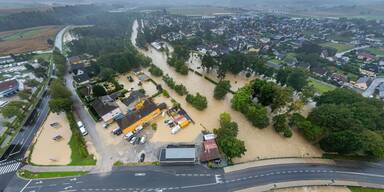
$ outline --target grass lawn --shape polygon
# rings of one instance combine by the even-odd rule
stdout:
[[[26,179],[31,179],[48,178],[66,177],[77,176],[81,176],[86,174],[89,172],[80,172],[82,171],[74,172],[40,172],[36,173],[25,170],[22,170],[18,172],[18,174],[19,176]]]
[[[384,48],[367,48],[366,50],[372,54],[376,55],[376,56],[380,57],[384,56]]]
[[[331,91],[337,88],[336,87],[336,86],[329,84],[325,82],[320,81],[312,78],[310,78],[308,82],[308,84],[313,86],[317,92],[321,93],[322,94],[326,92]]]
[[[324,47],[333,48],[337,50],[337,52],[343,52],[353,48],[353,46],[348,44],[340,43],[336,43],[329,42],[325,43],[319,44]]]
[[[52,54],[50,53],[46,53],[42,54],[38,54],[33,56],[32,59],[33,60],[41,58],[46,61],[49,62]]]
[[[349,187],[349,189],[353,192],[384,192],[384,190],[382,189],[372,189],[368,188],[356,187]]]
[[[96,159],[95,161],[94,156],[88,153],[85,143],[85,141],[78,128],[73,114],[72,112],[67,112],[66,114],[69,122],[72,133],[71,139],[70,139],[69,143],[71,150],[71,163],[68,165],[95,165],[96,163]]]

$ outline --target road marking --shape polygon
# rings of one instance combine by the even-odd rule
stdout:
[[[216,174],[215,177],[216,183],[223,183],[222,178],[221,180],[220,175]]]
[[[18,169],[21,164],[21,162],[17,162],[17,163],[8,164],[4,166],[0,167],[0,175],[15,171]]]
[[[379,177],[384,178],[384,175],[380,175],[367,173],[350,172],[344,171],[336,171],[334,172],[345,174],[359,175],[368,176],[375,177]]]
[[[28,185],[33,181],[31,180],[29,180],[26,185],[22,188],[20,192],[23,192]]]
[[[147,174],[145,173],[135,173],[134,176],[145,176]]]

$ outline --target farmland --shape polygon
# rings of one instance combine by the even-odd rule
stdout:
[[[1,55],[4,55],[22,53],[39,50],[46,50],[52,46],[48,44],[47,39],[53,39],[55,35],[61,27],[57,26],[45,26],[43,27],[37,27],[11,31],[0,32],[0,51]]]
[[[353,46],[348,44],[338,43],[327,42],[327,43],[320,44],[322,45],[320,46],[331,48],[333,48],[337,50],[337,52],[343,52],[353,48]]]

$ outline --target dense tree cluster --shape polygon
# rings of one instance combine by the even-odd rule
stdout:
[[[216,129],[214,129],[214,132],[217,136],[217,142],[219,147],[229,160],[231,162],[233,158],[240,157],[245,154],[246,150],[245,146],[244,141],[237,139],[238,130],[238,126],[236,122],[231,121],[231,116],[227,113],[222,113],[220,116],[220,128]]]
[[[98,58],[97,64],[102,68],[110,68],[116,72],[120,73],[124,73],[128,72],[134,68],[140,67],[141,66],[145,67],[150,65],[151,61],[151,59],[140,54],[135,50],[133,49],[129,49],[123,52],[111,53],[110,53],[103,55],[102,56]]]
[[[97,84],[93,86],[92,89],[93,95],[96,97],[104,96],[108,94],[107,93],[105,89],[102,85],[98,84]]]
[[[251,98],[252,98],[252,90],[251,86],[247,86],[240,88],[234,95],[234,96],[231,101],[232,106],[235,110],[239,111],[245,115],[249,121],[251,121],[253,125],[260,128],[264,128],[268,126],[269,124],[269,120],[268,116],[267,109],[259,104],[254,103]]]
[[[20,116],[23,113],[24,109],[27,104],[26,102],[20,101],[10,101],[6,106],[2,107],[0,111],[3,116],[7,118],[11,118],[16,116]]]
[[[279,86],[275,83],[257,79],[253,82],[252,87],[252,97],[257,99],[257,102],[263,105],[264,106],[270,106],[272,110],[273,111],[280,108],[285,107],[288,103],[292,102],[292,90]]]
[[[49,88],[49,92],[51,96],[51,100],[49,102],[49,106],[51,111],[54,112],[69,111],[73,108],[72,107],[71,93],[60,80],[53,80]]]
[[[297,91],[301,91],[308,83],[307,81],[308,77],[308,73],[302,69],[300,68],[282,68],[278,70],[276,74],[276,81],[282,85],[286,85],[292,87],[293,89]]]
[[[149,69],[149,72],[153,75],[159,77],[163,75],[163,71],[158,67],[157,66],[152,64]]]
[[[317,106],[309,115],[307,119],[297,115],[291,122],[301,130],[306,138],[314,142],[319,141],[321,148],[328,152],[337,152],[341,154],[354,155],[362,155],[377,158],[384,158],[384,139],[382,133],[384,129],[384,105],[381,101],[364,97],[350,90],[344,89],[336,89],[336,90],[328,92],[316,98]]]
[[[163,76],[163,78],[162,78],[165,83],[172,89],[176,91],[176,93],[177,93],[181,96],[186,95],[184,94],[188,94],[188,92],[185,86],[181,84],[176,84],[174,80],[167,74],[168,75]]]
[[[228,92],[229,92],[231,88],[230,81],[226,80],[222,80],[218,82],[214,90],[214,98],[217,99],[223,99]]]
[[[206,97],[201,95],[200,93],[196,93],[196,95],[188,94],[187,93],[186,100],[189,103],[195,108],[199,110],[205,110],[203,109],[207,108],[208,103]]]
[[[176,73],[177,72],[183,75],[187,75],[189,71],[188,67],[185,63],[185,60],[184,60],[180,58],[175,56],[175,54],[172,54],[172,56],[168,58],[167,62],[168,64],[176,69]]]
[[[61,78],[63,78],[67,70],[66,58],[61,54],[59,50],[55,49],[53,52],[52,57],[53,62],[55,65],[56,71],[56,75]]]

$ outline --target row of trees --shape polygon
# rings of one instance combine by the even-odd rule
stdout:
[[[60,52],[60,51],[56,49],[53,51],[52,58],[54,65],[55,63],[56,70],[56,74],[59,78],[63,78],[67,70],[67,66],[66,59]]]
[[[328,92],[316,98],[317,106],[306,118],[296,115],[292,119],[292,124],[297,127],[302,131],[304,136],[309,140],[315,143],[319,143],[323,150],[329,152],[338,152],[339,154],[368,156],[374,158],[384,158],[384,139],[382,133],[384,129],[384,105],[380,100],[365,98],[358,94],[350,90],[344,89],[337,89],[333,91]]]
[[[176,91],[176,93],[180,95],[181,96],[186,95],[184,94],[188,94],[188,92],[185,86],[181,84],[176,84],[174,80],[167,74],[168,75],[163,76],[163,78],[162,78],[165,83],[172,89]]]
[[[152,64],[149,69],[149,72],[153,75],[159,77],[161,77],[163,75],[163,71],[158,67],[157,66]]]
[[[231,116],[227,113],[222,113],[220,116],[220,128],[216,129],[214,129],[214,133],[218,136],[217,137],[216,139],[219,147],[229,160],[231,162],[233,158],[240,157],[245,154],[246,150],[245,146],[244,141],[237,139],[238,131],[238,126],[236,122],[231,121]]]
[[[167,59],[167,63],[171,66],[175,68],[176,72],[177,72],[183,75],[187,75],[189,71],[189,69],[187,65],[185,64],[185,60],[179,57],[178,58],[174,52],[172,55],[172,56]]]
[[[214,92],[214,98],[219,100],[224,98],[228,92],[229,92],[231,88],[230,81],[226,80],[222,80],[218,82],[215,87]]]
[[[187,94],[186,98],[185,98],[188,103],[189,103],[194,107],[199,110],[205,110],[203,109],[207,108],[208,103],[206,97],[201,95],[200,93],[196,93],[196,95],[188,94]]]

